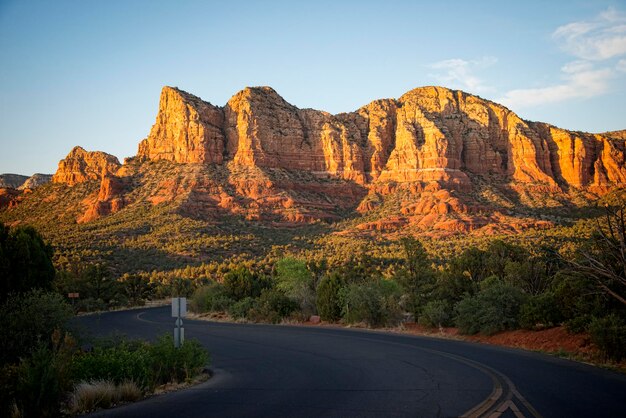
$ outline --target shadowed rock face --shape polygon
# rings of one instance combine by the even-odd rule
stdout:
[[[157,120],[149,135],[139,146],[139,157],[153,160],[164,159],[176,162],[223,163],[231,160],[240,165],[306,171],[352,181],[365,185],[375,182],[395,182],[433,181],[459,188],[471,187],[468,174],[497,176],[502,180],[565,188],[601,187],[623,183],[626,176],[624,165],[625,139],[616,134],[610,136],[569,132],[546,124],[526,122],[504,107],[472,95],[439,87],[416,88],[397,99],[377,100],[351,113],[332,115],[322,111],[295,108],[269,87],[247,88],[233,96],[222,109],[178,89],[166,87],[162,91]]]

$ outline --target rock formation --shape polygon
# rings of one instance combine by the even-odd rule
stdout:
[[[100,192],[85,200],[86,210],[77,221],[86,222],[118,211],[133,202],[127,195],[140,183],[146,185],[140,197],[155,205],[175,201],[183,213],[217,221],[224,212],[266,222],[307,222],[338,219],[354,210],[363,214],[381,211],[381,216],[357,226],[359,230],[394,230],[409,225],[421,229],[465,231],[481,228],[499,231],[498,223],[508,223],[513,230],[528,226],[543,227],[551,223],[507,215],[514,207],[507,195],[518,194],[517,202],[539,208],[545,199],[557,196],[561,205],[573,190],[584,196],[603,194],[626,183],[626,136],[623,131],[595,134],[567,131],[544,123],[524,121],[505,107],[473,95],[440,87],[423,87],[412,90],[397,99],[378,99],[355,111],[335,115],[312,109],[300,109],[288,103],[270,87],[246,88],[236,94],[221,108],[174,87],[163,87],[156,122],[139,147],[137,157],[127,159],[122,167],[114,156],[76,147],[61,163],[51,181],[70,185],[91,180],[101,180]],[[163,174],[156,175],[156,167],[145,162],[165,163]]]
[[[177,88],[163,87],[161,94],[157,119],[148,137],[141,142],[139,146],[138,156],[149,159],[156,160],[163,159],[180,163],[222,163],[225,143],[223,132],[224,117],[223,110]]]
[[[52,179],[52,175],[48,174],[43,174],[37,173],[32,176],[26,179],[24,183],[17,188],[21,190],[28,189],[34,189],[42,185],[49,183]]]
[[[435,182],[462,189],[471,187],[470,175],[495,176],[504,181],[538,184],[556,188],[600,186],[623,184],[626,177],[624,141],[616,133],[612,137],[570,132],[544,124],[526,122],[505,107],[466,93],[438,87],[417,88],[396,99],[377,100],[351,113],[335,115],[309,109],[299,109],[288,103],[269,87],[246,88],[231,98],[224,108],[214,106],[178,89],[166,87],[162,91],[157,120],[148,137],[139,146],[139,157],[155,160],[162,159],[178,162],[221,163],[231,160],[239,165],[309,171],[321,176],[331,176],[365,185],[375,182]]]
[[[26,176],[15,174],[10,174],[0,174],[0,188],[11,188],[16,189],[20,187],[24,182],[28,180],[28,177]]]
[[[75,146],[71,151],[66,158],[59,162],[58,169],[52,178],[52,182],[57,183],[63,183],[70,186],[91,180],[100,180],[106,175],[115,173],[120,167],[120,163],[116,157],[100,151],[88,152],[79,146]]]

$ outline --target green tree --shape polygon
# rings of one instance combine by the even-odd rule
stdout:
[[[306,315],[311,315],[315,313],[315,283],[313,274],[307,268],[306,263],[302,260],[290,257],[286,257],[276,262],[275,271],[276,288],[284,292],[286,296],[298,303],[302,312]]]
[[[0,300],[6,299],[11,292],[24,292],[35,288],[50,289],[55,275],[55,270],[51,260],[53,253],[52,248],[46,244],[40,234],[31,226],[20,227],[10,230],[0,222]]]
[[[343,280],[338,272],[332,272],[321,279],[317,287],[316,296],[316,303],[318,311],[322,319],[326,321],[338,321],[341,317],[341,305],[340,292],[343,285]]]
[[[267,281],[263,278],[253,273],[247,268],[244,266],[240,266],[225,274],[223,281],[223,284],[226,290],[228,296],[237,301],[247,297],[255,298],[260,296],[262,290],[267,287]]]
[[[420,240],[412,238],[403,238],[401,242],[405,258],[405,264],[396,275],[396,279],[404,291],[407,297],[407,310],[414,314],[416,323],[417,322],[421,311],[433,290],[435,279],[435,273],[432,267],[432,263]]]
[[[0,364],[15,362],[20,358],[29,356],[38,347],[42,344],[48,344],[55,329],[65,329],[67,322],[72,315],[72,311],[61,295],[45,291],[41,289],[35,289],[23,294],[14,294],[0,306],[0,335],[4,336],[0,341]]]
[[[485,281],[483,289],[474,296],[469,296],[461,301],[456,306],[456,324],[461,332],[465,334],[474,334],[478,332],[485,334],[492,334],[504,330],[517,328],[520,309],[525,300],[524,294],[517,288],[501,282],[494,277],[494,281]]]

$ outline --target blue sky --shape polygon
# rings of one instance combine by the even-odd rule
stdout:
[[[461,89],[507,105],[523,118],[548,122],[569,129],[596,132],[626,128],[626,1],[381,1],[179,1],[0,1],[0,173],[54,173],[58,162],[75,145],[111,153],[121,159],[135,154],[138,142],[147,135],[156,115],[160,90],[163,85],[177,86],[219,106],[245,86],[270,85],[294,106],[323,109],[333,113],[354,110],[376,98],[397,97],[416,86],[439,85]]]

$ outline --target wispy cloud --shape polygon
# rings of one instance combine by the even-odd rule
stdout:
[[[596,69],[587,63],[577,61],[561,67],[563,82],[555,85],[540,88],[518,89],[509,91],[497,101],[509,107],[514,109],[533,106],[578,98],[588,98],[603,94],[609,90],[610,84],[609,82],[614,72],[610,68]]]
[[[626,54],[626,15],[612,8],[609,8],[592,20],[575,22],[564,25],[556,29],[552,36],[559,44],[562,49],[576,57],[587,60],[604,60]]]
[[[476,60],[466,60],[457,58],[440,61],[429,65],[431,69],[439,71],[435,74],[430,74],[430,76],[435,78],[438,82],[448,87],[455,87],[475,93],[493,91],[493,88],[485,84],[484,81],[474,73],[478,70],[484,69],[493,65],[497,62],[497,58],[489,56]]]
[[[615,59],[626,54],[626,15],[610,7],[593,19],[574,22],[559,27],[552,33],[552,38],[558,43],[562,50],[577,59],[561,67],[560,82],[556,84],[537,88],[517,89],[507,92],[498,101],[514,109],[556,102],[578,98],[589,98],[604,94],[610,90],[611,80],[621,73],[626,73],[626,60],[620,59],[616,64]]]

